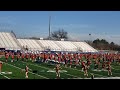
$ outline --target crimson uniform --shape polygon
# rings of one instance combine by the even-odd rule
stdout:
[[[5,55],[6,61],[7,63],[9,55],[8,53]]]
[[[87,62],[87,66],[89,69],[91,62],[89,59]]]
[[[29,56],[30,55],[26,54],[26,58],[28,61]]]
[[[35,58],[34,54],[31,55],[32,62],[33,62]]]
[[[21,57],[22,57],[22,60],[24,60],[25,55],[23,53]]]
[[[0,73],[2,69],[2,64],[3,64],[0,60]]]
[[[19,60],[20,56],[20,54],[17,54],[17,62]]]
[[[58,54],[58,61],[60,64],[61,60],[61,56],[62,55]]]
[[[85,66],[85,62],[81,62],[82,67],[84,67]]]
[[[70,62],[70,67],[71,69],[72,61],[72,56],[70,54],[69,58]]]
[[[82,72],[85,67],[85,62],[82,61],[81,63],[82,67]]]

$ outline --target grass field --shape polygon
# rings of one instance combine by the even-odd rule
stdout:
[[[34,63],[30,61],[30,60],[26,62],[27,61],[21,61],[21,60],[13,62],[10,62],[10,59],[6,64],[5,59],[4,57],[0,58],[0,60],[4,62],[3,64],[2,71],[3,72],[12,72],[12,74],[0,74],[0,79],[25,79],[25,72],[23,70],[27,64],[30,69],[29,72],[28,76],[29,74],[29,79],[54,79],[56,78],[56,74],[54,70],[52,69],[56,66],[52,65],[51,65],[44,63],[35,63],[34,61]],[[81,67],[79,66],[76,67],[78,68],[74,68],[72,65],[72,68],[67,67],[66,69],[64,66],[60,66],[62,67],[62,70],[60,70],[65,72],[61,72],[61,79],[83,79],[88,78],[88,80],[91,76],[91,73],[93,73],[95,78],[99,78],[103,77],[101,78],[114,77],[120,77],[120,65],[119,65],[115,63],[113,63],[112,66],[112,71],[113,75],[112,76],[108,76],[107,73],[107,71],[95,71],[93,68],[94,65],[91,65],[91,67],[88,71],[88,77],[84,77],[84,73],[81,71]],[[37,70],[37,73],[33,73],[34,70]],[[51,69],[54,72],[50,72]]]

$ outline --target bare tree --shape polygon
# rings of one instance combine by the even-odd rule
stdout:
[[[68,34],[65,30],[64,32],[64,29],[60,29],[57,31],[55,31],[51,33],[51,38],[55,40],[68,39]]]

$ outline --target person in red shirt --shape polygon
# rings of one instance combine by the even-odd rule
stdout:
[[[11,62],[15,61],[14,60],[14,53],[12,53],[11,58],[12,58]]]
[[[82,67],[82,72],[85,66],[85,62],[83,60],[81,63]]]
[[[64,56],[63,54],[62,61],[66,62],[65,63],[65,69],[67,67],[68,61],[68,59],[65,54]]]
[[[24,61],[24,57],[25,57],[23,53],[22,52],[21,59],[22,57],[22,61]]]
[[[32,62],[36,61],[35,60],[35,54],[32,54]]]
[[[102,69],[105,70],[106,69],[106,65],[104,60],[102,64]]]
[[[28,61],[29,55],[30,54],[26,53],[26,61]]]
[[[0,71],[1,73],[2,69],[3,62],[0,61]]]
[[[18,52],[17,57],[17,62],[20,58],[20,54]]]

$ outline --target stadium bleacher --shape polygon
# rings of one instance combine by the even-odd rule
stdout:
[[[21,46],[25,46],[26,47],[27,46],[29,50],[38,50],[42,51],[43,50],[41,46],[35,41],[37,40],[27,39],[17,39],[18,41],[21,45]]]
[[[75,52],[79,51],[84,52],[99,52],[91,46],[85,42],[81,42],[65,41],[60,41],[46,40],[42,40],[26,39],[18,39],[15,37],[14,36],[12,33],[8,32],[0,32],[0,48],[5,48],[5,50],[21,50],[23,46],[26,47],[26,45],[28,49],[34,51],[38,50],[41,51],[45,51],[46,49],[50,49],[52,51],[66,51]]]
[[[45,49],[50,49],[52,51],[61,51],[61,48],[54,42],[56,41],[46,40],[39,40],[39,44]]]
[[[56,44],[60,46],[62,49],[62,51],[77,51],[77,47],[74,45],[69,41],[56,41]]]
[[[77,46],[78,49],[84,52],[96,52],[98,51],[85,42],[72,42],[73,44]]]
[[[20,50],[20,46],[16,43],[14,37],[12,37],[11,33],[5,32],[0,32],[0,44],[1,48],[5,48],[7,50]],[[17,39],[16,38],[16,40],[17,40]]]

